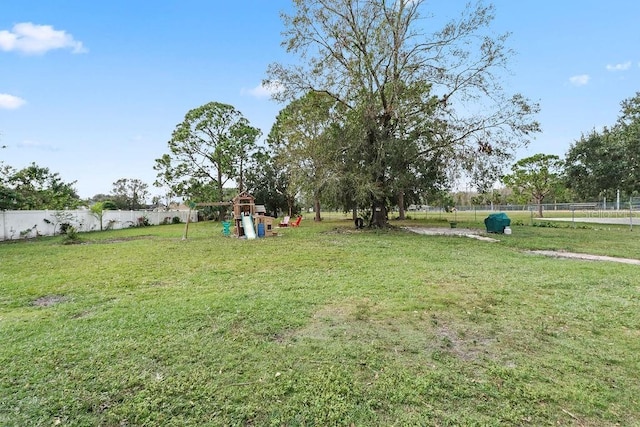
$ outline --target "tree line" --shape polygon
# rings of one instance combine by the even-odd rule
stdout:
[[[81,206],[88,206],[98,203],[105,209],[124,209],[128,210],[145,209],[149,207],[146,203],[149,193],[147,184],[138,179],[122,178],[113,183],[113,188],[111,194],[98,194],[87,200],[80,199],[74,186],[77,181],[65,182],[57,172],[53,172],[48,168],[33,163],[21,169],[17,169],[0,161],[0,210],[56,210],[75,209]]]
[[[163,190],[165,202],[178,198],[195,202],[226,201],[232,197],[229,188],[252,193],[272,215],[291,213],[312,205],[319,221],[321,209],[340,209],[366,218],[371,227],[385,227],[390,209],[397,206],[401,219],[408,204],[450,204],[453,184],[463,175],[472,181],[476,202],[484,203],[498,196],[541,204],[548,197],[577,201],[610,196],[616,191],[637,194],[640,95],[623,102],[621,116],[612,127],[586,134],[572,145],[565,159],[543,153],[514,163],[515,149],[527,145],[540,128],[535,116],[540,107],[520,94],[507,94],[502,87],[512,53],[508,46],[509,35],[491,32],[495,8],[480,2],[466,7],[461,14],[433,31],[435,19],[425,0],[295,0],[292,15],[283,14],[283,47],[299,60],[296,65],[270,64],[264,84],[273,91],[273,97],[284,104],[263,144],[257,143],[262,134],[234,106],[214,101],[188,111],[168,140],[168,152],[153,162],[157,177],[153,185]],[[54,205],[45,193],[57,194],[58,206],[71,206],[74,199],[73,183],[61,183],[58,176],[33,164],[26,175],[5,166],[0,176],[0,209]],[[141,207],[149,196],[147,183],[124,178],[114,183],[111,195],[97,195],[93,201],[111,201],[124,210]],[[509,191],[492,191],[499,182]]]
[[[256,140],[260,133],[230,105],[210,103],[189,112],[186,119],[192,127],[195,112],[210,120],[220,121],[225,117],[241,118],[241,128],[234,128],[234,122],[218,128],[218,133],[206,132],[210,139],[192,133],[187,139],[183,133],[186,123],[179,124],[169,145],[172,151],[156,160],[154,169],[159,173],[155,185],[166,189],[165,201],[168,206],[175,194],[196,201],[230,200],[237,191],[247,190],[265,204],[272,215],[298,212],[302,206],[313,206],[316,218],[320,220],[321,204],[329,209],[348,210],[358,191],[344,184],[354,177],[343,162],[343,171],[335,171],[336,141],[340,140],[342,129],[328,120],[326,105],[332,103],[326,96],[311,93],[291,103],[280,112],[267,138],[267,146],[259,146]],[[485,190],[455,197],[450,191],[435,190],[438,182],[436,173],[425,179],[428,174],[413,176],[415,180],[423,179],[425,185],[413,185],[411,196],[404,199],[404,208],[411,204],[432,204],[451,207],[457,203],[480,205],[491,204],[538,204],[541,217],[543,202],[592,202],[604,199],[613,200],[620,194],[624,198],[639,196],[640,170],[638,159],[640,152],[640,91],[632,97],[622,101],[619,118],[612,126],[586,133],[572,143],[565,157],[541,153],[519,160],[512,164],[510,172],[499,176],[499,186],[493,190],[477,182]],[[111,194],[95,194],[90,200],[80,200],[73,186],[75,182],[64,182],[58,174],[34,163],[19,170],[3,163],[0,168],[0,209],[40,209],[61,210],[96,204],[102,209],[143,209],[148,207],[149,185],[138,179],[122,178],[113,183]],[[231,179],[241,184],[234,189],[224,187]],[[199,131],[207,127],[196,119]],[[161,198],[156,196],[153,201],[157,204]],[[440,178],[447,175],[442,168]]]
[[[539,216],[543,216],[542,205],[545,200],[552,200],[556,202],[591,202],[603,200],[616,200],[620,196],[627,200],[640,195],[640,166],[638,162],[640,154],[640,91],[633,96],[621,102],[621,112],[615,124],[600,131],[595,130],[583,135],[571,145],[564,158],[556,155],[539,154],[517,161],[511,168],[511,172],[502,178],[506,191],[494,193],[494,202],[503,203],[537,203]]]

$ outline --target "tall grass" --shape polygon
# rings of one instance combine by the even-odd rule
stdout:
[[[59,238],[0,244],[0,425],[443,425],[632,425],[640,423],[640,324],[638,266],[547,258],[528,254],[526,249],[560,249],[616,256],[637,257],[639,240],[628,229],[550,228],[514,225],[514,234],[492,244],[461,237],[416,235],[399,228],[387,231],[355,231],[350,221],[334,218],[315,224],[307,218],[298,229],[282,229],[278,237],[249,241],[223,237],[220,223],[191,223],[188,241],[181,240],[183,226],[163,226],[80,235],[85,243],[64,246]],[[445,217],[393,223],[397,225],[447,225]],[[480,227],[481,219],[458,217],[459,226]]]

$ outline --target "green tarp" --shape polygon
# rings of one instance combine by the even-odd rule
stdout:
[[[496,213],[494,214],[490,214],[484,221],[486,228],[487,232],[492,233],[504,233],[505,228],[510,226],[511,219],[504,213]]]

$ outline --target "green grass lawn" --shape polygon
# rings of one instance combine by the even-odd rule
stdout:
[[[640,425],[640,266],[549,258],[526,253],[530,249],[553,249],[640,259],[640,239],[625,226],[543,227],[513,225],[513,234],[493,243],[452,236],[424,236],[397,229],[386,231],[355,231],[351,222],[338,216],[316,225],[308,216],[297,229],[283,229],[278,237],[248,241],[223,237],[220,223],[191,223],[188,240],[182,241],[183,224],[81,234],[84,244],[62,245],[60,237],[0,245],[0,426],[123,426],[214,426],[247,425],[251,426],[564,425]],[[449,217],[433,215],[392,225],[447,226]],[[481,227],[482,217],[471,214],[457,216],[459,227]]]

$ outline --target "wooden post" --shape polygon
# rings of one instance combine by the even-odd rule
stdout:
[[[191,208],[188,213],[188,217],[187,218],[185,227],[184,232],[182,238],[182,240],[186,240],[187,239],[189,224],[190,222]]]
[[[189,202],[189,209],[188,216],[186,222],[184,233],[182,239],[182,240],[186,240],[187,239],[188,231],[192,209],[193,209],[198,205],[194,202]]]

